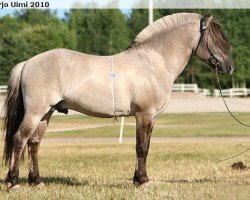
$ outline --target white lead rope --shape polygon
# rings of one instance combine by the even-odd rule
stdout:
[[[112,103],[114,115],[116,115],[116,111],[115,98],[115,77],[116,75],[114,69],[114,65],[113,56],[111,56],[111,69],[110,76],[112,80],[113,83],[112,88]]]
[[[115,116],[114,121],[116,120],[118,122],[116,114],[116,110],[115,97],[115,82],[116,74],[114,69],[114,65],[113,56],[111,56],[111,69],[110,76],[112,80],[112,104],[114,116]],[[122,117],[121,121],[120,132],[119,139],[119,143],[122,143],[123,132],[124,128],[124,117]]]

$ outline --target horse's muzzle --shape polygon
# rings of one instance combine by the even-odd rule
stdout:
[[[234,70],[234,66],[233,65],[229,65],[227,68],[227,70],[228,74],[232,74]]]

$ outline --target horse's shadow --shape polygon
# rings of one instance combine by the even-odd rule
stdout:
[[[89,182],[85,180],[81,181],[78,181],[77,179],[70,177],[60,177],[56,176],[58,177],[42,177],[43,181],[45,185],[54,184],[59,185],[76,186],[84,186],[89,184]],[[19,178],[19,180],[20,184],[24,184],[28,182],[28,179],[26,178]],[[0,183],[4,184],[4,179],[3,181],[1,178]]]
[[[43,181],[45,185],[50,185],[50,184],[54,185],[58,185],[77,186],[83,186],[90,185],[90,183],[86,180],[79,181],[75,178],[69,177],[60,177],[56,176],[58,177],[43,177]],[[186,179],[166,179],[152,180],[149,182],[154,183],[160,182],[163,183],[188,183],[186,184],[193,183],[207,183],[226,182],[228,182],[222,179],[204,178],[197,178],[199,179],[194,179],[190,180]],[[105,184],[102,186],[106,187],[104,186],[111,188],[127,188],[129,184],[127,181],[129,181],[133,180],[130,178],[126,181],[118,184]],[[26,178],[19,178],[20,185],[21,184],[26,184],[28,183],[28,179]],[[0,179],[0,183],[4,185],[4,181],[1,179]]]
[[[189,180],[187,179],[163,179],[159,180],[160,182],[171,183],[205,183],[220,182],[225,182],[224,180],[220,179],[204,178],[198,178],[196,179]]]

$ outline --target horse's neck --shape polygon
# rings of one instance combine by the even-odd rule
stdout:
[[[198,22],[193,22],[182,26],[175,29],[167,32],[167,33],[156,36],[151,39],[143,44],[141,48],[146,50],[142,50],[148,55],[146,55],[151,61],[151,63],[155,63],[155,67],[163,68],[159,65],[164,65],[165,70],[169,72],[168,74],[172,76],[171,79],[175,80],[183,70],[191,57],[192,53],[196,46],[199,39],[199,27]],[[140,48],[139,49],[140,52]]]

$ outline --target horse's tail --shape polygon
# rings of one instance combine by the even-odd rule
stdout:
[[[18,129],[24,117],[24,109],[23,98],[20,81],[21,73],[24,66],[26,62],[23,62],[18,64],[12,69],[10,77],[8,84],[8,90],[6,99],[4,105],[3,109],[4,113],[4,124],[5,140],[3,156],[3,160],[5,164],[6,165],[10,163],[13,149],[13,139],[14,135]]]

